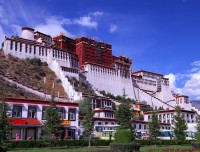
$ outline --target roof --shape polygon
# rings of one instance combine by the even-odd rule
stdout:
[[[177,110],[174,109],[172,110],[160,110],[159,109],[158,114],[161,113],[175,112]],[[185,110],[181,109],[181,113],[182,112],[195,113],[195,111]],[[144,114],[151,114],[153,112],[151,111],[147,112],[144,112]]]
[[[24,126],[22,125],[29,126],[42,126],[42,123],[36,118],[11,118],[11,120],[10,120],[12,125],[19,125],[22,126],[20,125]]]
[[[164,77],[162,76],[164,75],[156,73],[144,70],[140,70],[138,71],[132,72],[132,74],[136,74],[142,72],[144,72],[149,73],[155,75]]]
[[[98,66],[102,68],[106,68],[111,69],[116,71],[116,69],[111,66],[107,66],[95,63],[91,62],[85,62],[85,65],[89,64],[92,65]]]
[[[34,31],[34,29],[29,27],[23,27],[22,30],[29,30]]]
[[[15,104],[15,103],[18,104],[28,103],[32,104],[41,105],[50,105],[51,102],[48,100],[31,99],[29,98],[17,98],[7,97],[6,100],[6,102],[9,102]],[[67,102],[55,101],[56,105],[63,106],[79,107],[79,103],[75,102]]]

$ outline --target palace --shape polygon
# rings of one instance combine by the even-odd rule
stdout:
[[[53,38],[49,35],[40,32],[28,27],[22,28],[22,33],[21,37],[17,36],[5,37],[3,44],[3,50],[6,55],[10,54],[21,59],[32,58],[39,58],[42,62],[46,62],[51,70],[55,72],[56,76],[62,81],[62,85],[69,98],[66,103],[66,107],[69,102],[75,103],[80,101],[84,98],[91,95],[86,94],[85,92],[77,91],[73,83],[71,83],[70,78],[74,78],[78,81],[82,81],[93,89],[94,93],[92,96],[92,101],[94,113],[95,125],[95,135],[100,136],[99,132],[103,130],[113,130],[118,126],[115,119],[116,119],[112,105],[117,103],[115,101],[103,96],[99,91],[104,91],[113,94],[114,96],[123,95],[136,101],[142,105],[150,106],[154,108],[158,108],[162,107],[164,110],[159,111],[159,119],[161,117],[162,127],[169,130],[173,124],[171,117],[174,112],[175,106],[179,105],[185,113],[187,121],[193,124],[189,128],[195,129],[196,117],[195,111],[199,114],[199,110],[192,106],[188,96],[177,94],[171,91],[169,84],[169,79],[166,78],[161,74],[143,70],[137,71],[132,71],[132,59],[124,56],[119,56],[117,57],[112,54],[112,45],[107,43],[96,41],[90,38],[82,37],[73,39],[66,36],[63,33]],[[144,116],[144,121],[134,121],[133,124],[139,130],[146,130],[146,126],[150,118],[151,112],[142,112],[142,109],[133,108],[133,112],[138,112]],[[35,121],[34,128],[39,131],[42,124],[42,121]],[[70,132],[70,137],[73,133],[73,138],[78,138],[76,129],[74,133]],[[26,118],[27,114],[23,115],[21,114],[24,120],[28,122],[30,118]],[[35,139],[39,137],[40,132],[34,134]],[[79,136],[82,131],[81,126],[79,123]],[[81,116],[75,120],[81,121]],[[63,130],[67,133],[67,128]],[[23,138],[27,136],[23,134]],[[75,127],[77,130],[77,123]],[[43,104],[45,101],[41,101]]]

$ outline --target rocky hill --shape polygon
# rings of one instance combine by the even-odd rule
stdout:
[[[55,95],[57,95],[59,91],[59,95],[64,98],[67,98],[67,95],[63,89],[61,80],[57,78],[54,72],[49,69],[46,63],[42,63],[39,59],[30,59],[22,60],[12,56],[5,56],[2,50],[0,52],[0,77],[1,75],[0,82],[0,93],[5,93],[5,97],[6,96],[20,97],[39,98],[33,94],[29,93],[24,90],[20,89],[5,81],[2,77],[6,77],[16,82],[33,89],[42,92],[44,92],[45,89],[47,94],[51,94],[52,92],[52,84],[54,81],[54,91]],[[46,82],[44,85],[44,77],[46,77]]]

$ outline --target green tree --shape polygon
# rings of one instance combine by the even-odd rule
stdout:
[[[94,114],[92,108],[92,99],[89,97],[85,98],[81,103],[80,101],[79,111],[80,115],[84,116],[83,121],[83,129],[84,127],[83,137],[89,140],[89,146],[88,144],[89,148],[91,144],[90,143],[91,136],[94,130],[94,120],[93,118]]]
[[[197,125],[196,129],[197,129],[196,137],[197,141],[200,141],[200,115],[198,115],[197,118]]]
[[[6,99],[5,100],[5,95],[7,91],[7,90],[4,86],[2,89],[2,94],[0,94],[0,145],[2,146],[6,145],[4,144],[4,140],[5,140],[9,139],[11,130],[11,126],[10,121],[7,115],[7,111],[9,110],[9,106],[5,103]]]
[[[0,144],[2,145],[4,140],[10,139],[9,138],[9,137],[11,129],[10,122],[7,116],[8,106],[3,100],[0,104],[0,138],[1,142]]]
[[[181,108],[178,106],[176,106],[175,111],[176,109],[176,113],[174,117],[174,127],[173,127],[176,138],[179,143],[182,143],[185,139],[186,138],[185,135],[185,130],[187,130],[187,126],[184,116],[181,111]]]
[[[151,121],[150,119],[148,127],[149,131],[150,139],[155,145],[158,139],[157,137],[159,136],[160,132],[160,124],[157,114],[157,112],[155,111],[152,112]]]
[[[44,130],[45,134],[44,137],[48,142],[49,140],[49,143],[50,149],[56,136],[58,136],[60,132],[60,120],[61,116],[59,112],[57,106],[56,108],[56,104],[54,100],[54,98],[52,95],[51,103],[50,107],[46,108],[44,116],[45,120],[44,125]]]
[[[117,119],[116,120],[119,125],[120,125],[119,129],[123,130],[125,129],[129,129],[133,131],[132,122],[133,114],[131,110],[131,106],[130,103],[124,101],[126,100],[122,99],[121,103],[118,107],[118,111],[117,109],[116,115]]]

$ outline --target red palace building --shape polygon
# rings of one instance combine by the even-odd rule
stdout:
[[[112,46],[109,44],[104,43],[102,42],[98,42],[92,39],[87,38],[83,37],[76,39],[76,54],[78,55],[80,63],[80,67],[82,67],[86,62],[91,63],[97,64],[109,67],[112,67],[113,63],[112,50]]]
[[[53,38],[53,41],[56,46],[62,49],[66,49],[69,50],[74,53],[76,52],[76,41],[75,40],[65,36],[65,35],[61,33],[59,36]]]

